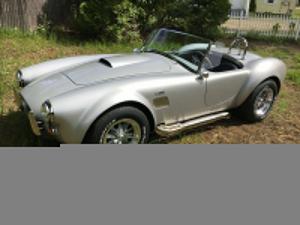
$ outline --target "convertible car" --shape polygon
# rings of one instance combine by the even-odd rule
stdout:
[[[220,44],[209,41],[194,35],[167,29],[160,29],[153,32],[142,48],[134,50],[133,54],[109,54],[71,57],[46,62],[26,68],[20,69],[17,73],[17,78],[20,88],[16,93],[17,101],[21,109],[27,113],[34,133],[38,135],[49,135],[54,137],[62,143],[80,144],[136,144],[149,142],[150,135],[154,133],[165,136],[173,135],[188,129],[228,117],[233,114],[249,122],[258,122],[264,120],[268,115],[284,81],[287,70],[285,65],[281,60],[274,58],[263,58],[247,51],[248,43],[246,39],[242,37],[236,38],[230,47],[226,48]]]

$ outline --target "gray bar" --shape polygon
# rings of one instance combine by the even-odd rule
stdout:
[[[298,225],[300,220],[300,172],[300,155],[299,146],[273,145],[240,146],[236,145],[168,145],[134,146],[65,146],[61,148],[33,149],[0,149],[0,224],[7,225],[97,225],[127,225],[169,225],[197,225],[201,224],[208,225]]]

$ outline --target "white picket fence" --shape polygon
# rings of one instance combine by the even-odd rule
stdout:
[[[221,26],[226,33],[234,34],[236,33],[244,35],[250,32],[261,35],[266,36],[273,36],[285,38],[291,38],[297,40],[299,39],[300,31],[300,19],[295,19],[285,15],[273,15],[259,14],[246,16],[243,12],[230,12],[229,19],[226,23]]]

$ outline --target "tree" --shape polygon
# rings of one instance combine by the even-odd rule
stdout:
[[[144,10],[144,14],[140,15],[142,23],[142,32],[150,32],[153,28],[164,27],[175,28],[190,32],[204,36],[211,37],[216,33],[218,26],[227,20],[228,16],[228,12],[230,9],[230,4],[228,0],[135,0],[134,3]]]
[[[140,32],[143,36],[149,33],[155,28],[165,27],[178,29],[207,37],[212,37],[215,35],[219,25],[226,21],[230,7],[229,0],[86,0],[80,2],[78,9],[75,14],[75,19],[77,26],[81,33],[91,36],[100,36],[104,39],[115,40],[121,41],[124,37],[126,41],[132,37],[136,38]],[[76,1],[78,5],[78,0]]]
[[[251,0],[250,3],[250,12],[256,12],[256,6],[257,8],[256,4],[256,0]]]
[[[181,15],[178,15],[178,19],[180,19],[181,24],[184,29],[195,34],[198,34],[202,36],[211,38],[215,36],[218,30],[218,26],[224,22],[228,19],[228,13],[231,6],[228,0],[191,0],[185,1],[183,0],[180,6],[181,11]]]
[[[89,1],[83,1],[78,5],[79,7],[75,12],[75,23],[77,28],[82,34],[87,35],[91,37],[95,37],[100,35],[104,38],[112,38],[109,35],[108,29],[111,24],[116,23],[116,16],[113,10],[115,6],[119,4],[122,0],[91,0]]]

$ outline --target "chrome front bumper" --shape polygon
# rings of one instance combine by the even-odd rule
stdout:
[[[22,97],[19,91],[18,91],[14,89],[14,94],[15,102],[18,108],[19,109],[24,112],[28,112],[30,111],[30,107],[28,105]]]
[[[28,118],[30,123],[31,128],[33,132],[36,136],[41,136],[42,134],[43,127],[43,123],[41,121],[37,121],[33,112],[29,112],[28,114]]]
[[[14,91],[14,96],[15,102],[18,108],[21,108],[22,103],[22,99],[20,94],[15,88]]]

